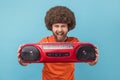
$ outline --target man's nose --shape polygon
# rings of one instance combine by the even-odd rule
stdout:
[[[62,27],[58,27],[58,31],[62,31]]]

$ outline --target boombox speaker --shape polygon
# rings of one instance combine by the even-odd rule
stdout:
[[[95,51],[96,47],[93,44],[84,42],[74,42],[76,43],[72,42],[74,43],[68,42],[57,42],[53,43],[39,43],[27,44],[20,46],[19,55],[20,53],[19,58],[21,58],[22,61],[26,63],[43,63],[50,62],[48,63],[59,62],[91,62],[95,60],[96,58],[96,49]]]

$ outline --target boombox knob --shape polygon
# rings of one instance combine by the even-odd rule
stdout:
[[[93,46],[85,45],[87,46],[80,46],[77,51],[76,54],[77,59],[80,60],[95,60],[96,58],[96,52]]]
[[[26,46],[24,47],[23,47],[20,53],[20,56],[22,60],[27,61],[35,61],[40,59],[40,55],[41,56],[39,51],[36,47],[32,46]]]

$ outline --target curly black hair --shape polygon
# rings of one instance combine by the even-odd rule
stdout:
[[[47,12],[45,18],[45,23],[48,30],[52,30],[52,25],[55,23],[67,23],[68,25],[68,29],[71,30],[74,28],[76,23],[74,13],[68,8],[64,6],[56,6],[54,7],[53,7],[49,10]]]

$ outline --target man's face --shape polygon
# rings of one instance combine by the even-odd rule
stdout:
[[[68,25],[64,23],[56,23],[52,25],[52,31],[54,36],[56,40],[56,41],[61,42],[65,41],[65,40],[67,37],[68,29]]]

